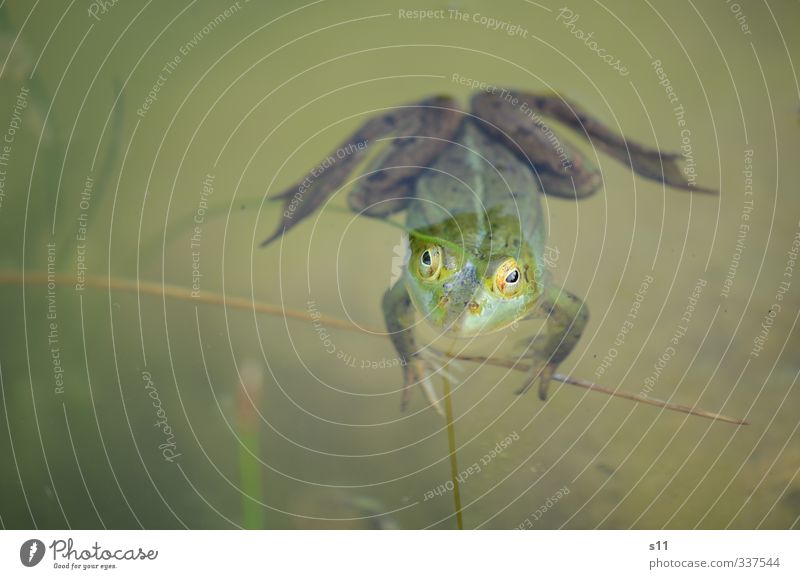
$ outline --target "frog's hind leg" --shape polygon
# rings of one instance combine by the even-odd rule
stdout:
[[[677,188],[700,192],[715,193],[712,189],[701,188],[687,181],[678,163],[681,155],[648,148],[617,134],[570,102],[553,95],[540,95],[518,91],[506,91],[503,96],[486,93],[480,93],[474,96],[471,103],[474,114],[485,122],[478,122],[483,130],[506,142],[510,149],[535,168],[545,193],[568,198],[584,198],[596,192],[603,183],[598,169],[584,154],[556,134],[543,117],[548,117],[569,127],[592,144],[628,166],[641,176]]]
[[[434,97],[416,105],[395,110],[399,118],[385,121],[393,130],[382,138],[377,139],[381,148],[365,171],[369,175],[357,183],[347,196],[350,208],[372,217],[385,217],[395,212],[403,210],[413,196],[414,183],[423,171],[427,169],[450,143],[457,132],[463,119],[463,112],[455,101],[446,97]]]
[[[463,113],[455,101],[447,97],[437,96],[409,105],[396,108],[380,116],[370,119],[321,162],[307,178],[273,198],[285,201],[282,220],[275,232],[261,244],[266,245],[310,215],[351,178],[361,163],[372,153],[378,157],[370,162],[375,167],[369,176],[359,181],[349,196],[350,207],[371,216],[384,216],[403,209],[410,198],[413,180],[438,156],[458,129]]]

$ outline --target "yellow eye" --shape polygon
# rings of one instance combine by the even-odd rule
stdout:
[[[522,287],[522,276],[517,263],[513,258],[509,258],[502,263],[496,270],[494,281],[494,290],[502,295],[506,297],[513,297],[521,291]]]
[[[419,254],[418,270],[420,277],[425,280],[435,279],[439,274],[442,264],[442,252],[440,246],[428,246]]]

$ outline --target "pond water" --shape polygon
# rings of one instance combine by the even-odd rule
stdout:
[[[272,245],[258,248],[280,220],[283,205],[266,200],[301,181],[374,112],[445,93],[466,102],[481,83],[539,92],[556,92],[636,142],[681,154],[687,178],[720,194],[691,193],[648,181],[560,126],[554,127],[601,166],[604,188],[583,202],[545,197],[552,277],[588,304],[590,325],[560,372],[608,387],[747,419],[740,427],[554,383],[548,400],[514,394],[524,375],[464,361],[454,372],[452,403],[465,528],[798,528],[800,519],[798,349],[800,213],[800,139],[796,3],[550,2],[327,2],[195,3],[32,9],[22,1],[2,7],[3,80],[0,131],[6,135],[0,196],[3,316],[0,511],[3,527],[216,528],[456,528],[446,425],[415,389],[408,410],[400,411],[402,372],[383,325],[381,298],[402,268],[402,230],[349,212],[344,191]],[[510,354],[540,323],[526,320],[517,329],[469,344],[469,352]],[[461,342],[442,340],[441,348],[461,348]]]

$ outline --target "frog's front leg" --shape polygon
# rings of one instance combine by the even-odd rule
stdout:
[[[434,390],[431,381],[431,376],[436,373],[440,373],[446,377],[451,378],[443,367],[447,362],[427,356],[417,348],[413,330],[415,319],[415,310],[402,278],[384,294],[382,305],[386,326],[393,344],[403,366],[404,386],[401,404],[402,409],[406,408],[409,401],[411,388],[415,385],[419,385],[430,404],[439,415],[444,415],[439,399]]]
[[[543,297],[538,314],[547,316],[543,335],[538,335],[529,346],[529,352],[533,358],[531,373],[527,382],[517,393],[522,394],[528,391],[538,379],[539,384],[538,393],[542,400],[546,399],[549,382],[560,364],[574,349],[588,321],[588,310],[584,303],[576,296],[560,288],[551,286]]]

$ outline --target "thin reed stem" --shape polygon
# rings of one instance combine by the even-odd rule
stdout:
[[[453,483],[453,492],[457,527],[460,531],[464,529],[463,525],[462,508],[458,472],[457,453],[454,424],[450,384],[448,377],[442,376],[442,380],[444,389],[444,402],[447,426],[450,465],[451,469],[451,479]]]

